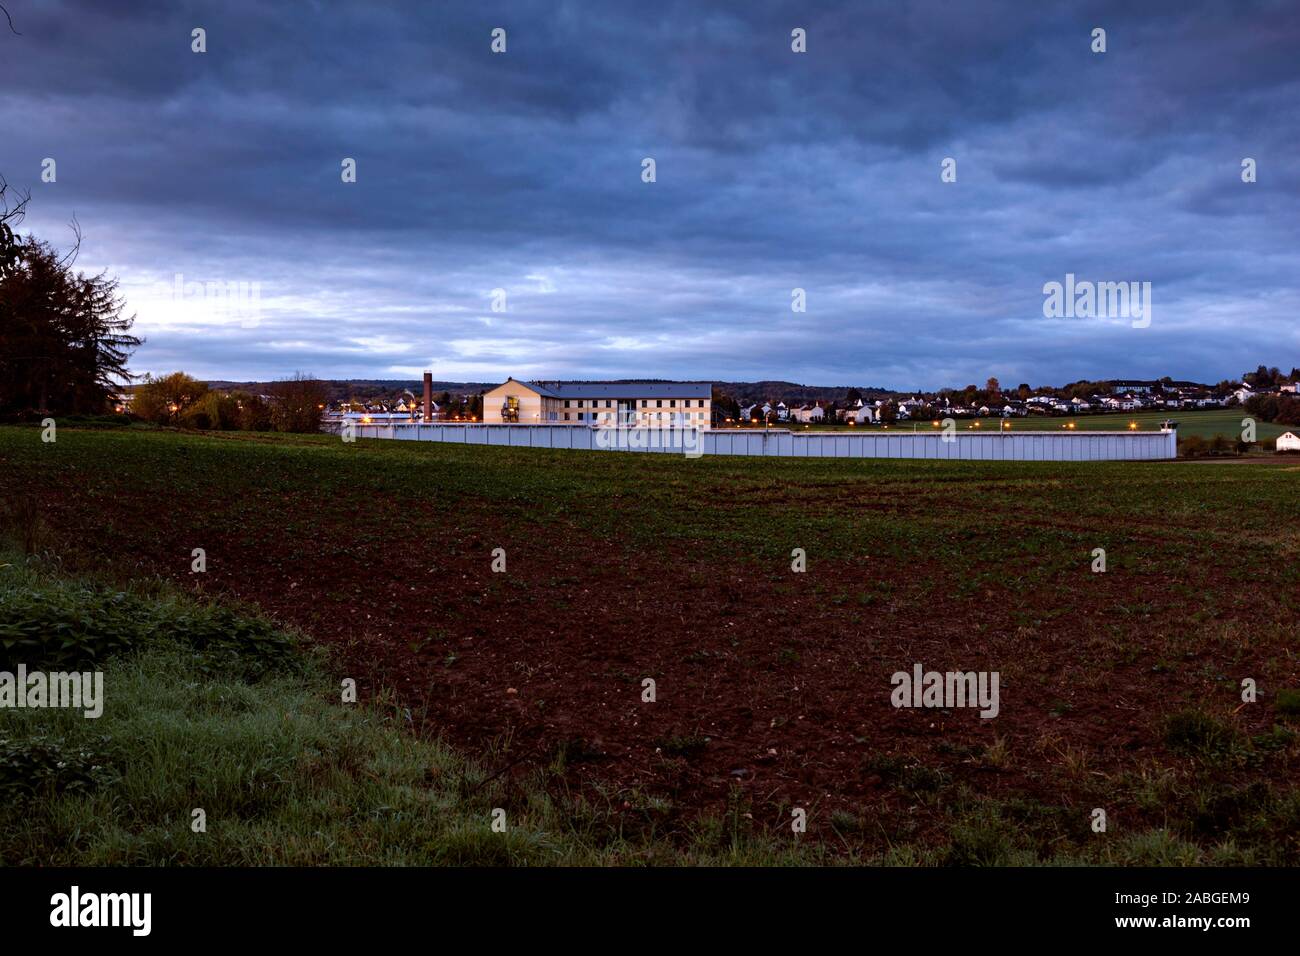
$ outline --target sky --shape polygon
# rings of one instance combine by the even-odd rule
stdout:
[[[1300,2],[893,0],[886,2],[513,2],[325,3],[3,0],[21,37],[0,26],[0,176],[32,196],[24,229],[65,246],[74,215],[84,235],[77,268],[116,275],[144,343],[130,363],[136,374],[184,370],[204,379],[264,380],[302,371],[328,378],[413,378],[429,368],[438,380],[657,378],[922,388],[1164,376],[1213,382],[1264,365],[1300,364]],[[1046,283],[1150,282],[1149,318],[1045,315]],[[205,30],[206,52],[194,52],[194,29]],[[505,52],[492,51],[495,29],[505,30]],[[1244,159],[1254,160],[1255,182],[1243,182]]]

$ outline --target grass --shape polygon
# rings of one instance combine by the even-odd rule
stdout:
[[[958,793],[945,811],[951,824],[945,841],[899,840],[885,853],[866,858],[829,843],[774,839],[753,833],[742,801],[727,816],[702,819],[685,835],[655,832],[656,801],[648,798],[630,818],[586,801],[566,802],[541,772],[520,785],[504,781],[447,748],[415,736],[400,708],[345,707],[321,657],[303,651],[294,635],[284,634],[274,651],[253,644],[234,657],[194,643],[186,626],[215,612],[158,586],[112,593],[117,605],[111,621],[94,610],[85,618],[90,640],[101,626],[119,628],[124,616],[142,625],[104,665],[109,706],[97,721],[68,710],[4,711],[0,721],[0,862],[9,865],[789,865],[857,862],[881,865],[970,865],[1079,864],[1168,865],[1278,862],[1259,845],[1278,818],[1288,825],[1300,824],[1300,802],[1265,789],[1210,785],[1183,796],[1190,813],[1164,827],[1090,841],[1075,816],[1034,802],[976,800]],[[103,589],[10,553],[0,574],[0,616],[7,620],[39,594],[42,604],[105,609]],[[883,759],[873,768],[915,800],[945,786],[944,774],[922,766]],[[1184,715],[1169,732],[1197,753],[1219,752],[1232,736],[1200,715]],[[869,819],[839,812],[829,828],[840,836],[870,831]],[[1169,801],[1168,783],[1139,782],[1154,800]],[[663,741],[665,749],[684,753],[701,744],[697,740]],[[493,833],[489,822],[498,806],[506,811],[507,830]],[[247,633],[262,633],[265,621],[237,616]],[[1000,740],[986,757],[996,765],[1007,758]],[[1220,838],[1207,848],[1195,839],[1207,829]],[[203,810],[205,827],[195,832],[195,810]]]
[[[90,863],[334,864],[435,863],[633,864],[867,862],[906,865],[1044,863],[1247,864],[1300,862],[1294,730],[1235,717],[1237,662],[1259,647],[1293,649],[1300,590],[1300,510],[1293,460],[1227,469],[1188,463],[1035,463],[681,458],[368,441],[347,445],[325,436],[199,435],[136,429],[60,430],[57,444],[43,445],[34,429],[0,427],[0,472],[33,503],[0,523],[16,550],[0,555],[0,644],[28,655],[105,667],[110,704],[98,721],[56,711],[0,711],[0,861],[17,864]],[[740,795],[728,810],[669,827],[675,796],[620,790],[601,795],[570,793],[560,766],[500,775],[501,752],[457,752],[413,732],[419,720],[392,699],[357,708],[340,704],[336,665],[247,606],[197,599],[156,582],[155,574],[186,580],[193,547],[224,539],[238,552],[209,548],[211,578],[238,584],[242,556],[267,555],[259,569],[329,580],[323,617],[375,606],[374,586],[392,573],[459,574],[505,544],[513,569],[531,567],[528,549],[557,536],[657,557],[668,570],[685,561],[731,570],[760,587],[811,589],[839,623],[914,610],[963,623],[963,642],[975,647],[1011,635],[1019,649],[1062,642],[1062,627],[1087,620],[1068,640],[1075,679],[1104,684],[1129,669],[1154,682],[1171,673],[1220,701],[1165,699],[1174,713],[1150,735],[1173,759],[1112,764],[1079,741],[1046,746],[1002,728],[979,749],[869,758],[886,794],[800,839],[757,829]],[[500,581],[459,588],[436,620],[401,639],[438,647],[437,666],[455,672],[471,664],[470,651],[444,652],[445,635],[468,630]],[[1254,675],[1282,725],[1300,711],[1286,649]],[[1069,793],[1060,805],[1020,793],[974,794],[957,765],[982,779],[1032,770],[1036,793]],[[816,662],[817,647],[783,638],[763,656],[741,644],[738,651],[784,674]],[[701,731],[656,736],[667,757],[686,762],[710,747]],[[1062,726],[1097,715],[1052,688],[1041,709]],[[436,568],[401,564],[420,543],[437,540]],[[570,591],[576,580],[528,582],[515,570],[511,587]],[[790,584],[790,549],[806,548],[810,574]],[[724,667],[729,647],[689,656],[703,670]],[[1111,832],[1091,834],[1085,811],[1108,807]],[[331,575],[345,561],[375,572],[361,581]],[[1107,574],[1088,573],[1093,547],[1107,549]],[[583,762],[587,745],[579,739],[555,764]],[[490,831],[492,808],[507,809],[507,834]],[[194,808],[207,811],[207,833],[189,829]]]
[[[1128,431],[1133,423],[1141,431],[1158,431],[1165,420],[1176,421],[1179,438],[1198,436],[1208,439],[1221,435],[1234,441],[1241,437],[1243,419],[1251,416],[1242,408],[1123,412],[1064,416],[1033,415],[1010,419],[1010,431],[1059,431],[1070,425],[1081,431]],[[998,417],[974,419],[956,419],[958,431],[998,431]],[[1274,438],[1294,428],[1256,420],[1256,435],[1259,440]],[[935,427],[929,419],[922,421],[901,421],[889,426],[889,431],[935,431]],[[811,430],[875,430],[882,426],[812,425]],[[797,422],[775,427],[804,428]]]
[[[460,755],[410,732],[409,717],[399,708],[345,706],[323,660],[259,618],[190,600],[162,586],[119,591],[66,577],[17,554],[1,554],[0,622],[11,628],[36,609],[81,616],[77,642],[98,649],[113,639],[108,659],[87,652],[78,659],[104,669],[107,703],[102,717],[87,720],[79,710],[0,710],[0,862],[10,865],[599,865],[652,863],[773,864],[822,861],[827,855],[818,847],[719,839],[717,822],[705,821],[681,842],[659,842],[652,830],[628,833],[590,804],[563,804],[540,777],[524,787],[499,779]],[[218,621],[234,625],[223,645],[206,639],[205,625]],[[66,652],[44,657],[26,656],[29,668],[66,664]],[[493,832],[490,822],[495,808],[506,810],[506,832]],[[203,811],[205,828],[196,833],[196,809]]]

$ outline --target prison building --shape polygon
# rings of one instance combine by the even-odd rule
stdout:
[[[630,382],[624,383],[596,382],[522,382],[512,378],[483,395],[483,420],[485,424],[583,425],[590,426],[624,425],[646,428],[709,428],[711,423],[712,384],[705,382],[669,383]]]

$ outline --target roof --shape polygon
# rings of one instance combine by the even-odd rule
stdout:
[[[623,383],[591,382],[576,382],[568,383],[531,381],[524,384],[547,397],[563,399],[606,398],[612,399],[621,398],[625,399],[640,398],[654,399],[663,398],[712,398],[712,383],[704,382],[669,383],[656,382],[652,383],[635,382]]]

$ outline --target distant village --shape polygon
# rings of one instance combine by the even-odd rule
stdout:
[[[790,406],[781,400],[736,404],[732,414],[724,414],[723,424],[732,422],[886,424],[897,421],[990,417],[1071,416],[1125,412],[1220,408],[1244,404],[1255,395],[1276,392],[1296,394],[1297,385],[1293,382],[1257,389],[1246,383],[1223,383],[1218,386],[1168,380],[1127,380],[1071,386],[1064,389],[1047,388],[1031,389],[1026,384],[1005,392],[994,379],[985,388],[916,393],[905,397],[885,396],[869,400],[850,392],[844,401],[819,401]]]
[[[1167,379],[1082,382],[1059,388],[1022,385],[1006,390],[993,378],[982,388],[944,389],[932,392],[864,394],[856,388],[844,389],[843,397],[789,402],[779,393],[780,383],[763,383],[779,392],[761,400],[741,401],[731,396],[726,385],[715,386],[710,417],[712,427],[742,426],[748,424],[845,424],[862,425],[951,418],[1066,416],[1147,411],[1169,411],[1244,406],[1252,397],[1270,395],[1297,395],[1296,379],[1260,382],[1254,372],[1244,380],[1213,385]],[[421,400],[409,389],[394,393],[332,401],[325,416],[379,420],[414,417],[422,412]],[[484,421],[482,394],[455,394],[445,389],[432,403],[433,418],[440,421]]]
[[[301,376],[270,383],[201,382],[179,372],[131,386],[114,396],[110,408],[118,413],[182,427],[266,429],[315,431],[322,422],[397,423],[417,421],[594,425],[634,421],[642,427],[701,427],[705,428],[874,426],[887,428],[895,423],[988,418],[1005,420],[1038,416],[1069,416],[1237,408],[1266,422],[1300,426],[1300,368],[1287,373],[1261,366],[1256,371],[1213,385],[1172,379],[1081,381],[1058,387],[1021,385],[1006,389],[993,377],[983,385],[901,393],[875,388],[809,386],[779,381],[694,383],[655,381],[581,382],[522,382],[512,378],[497,386],[478,383],[324,380]]]

